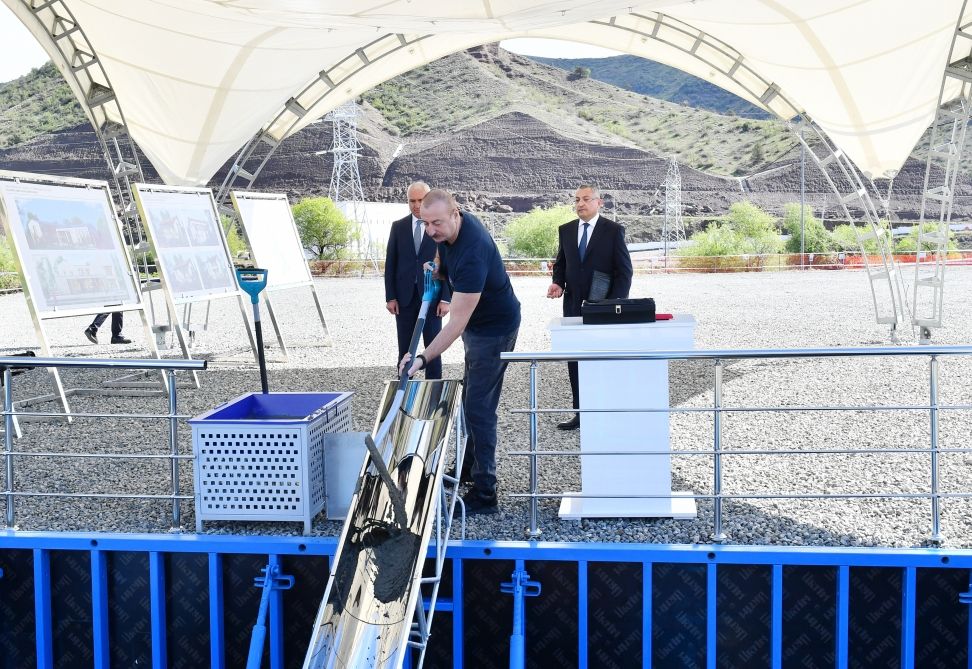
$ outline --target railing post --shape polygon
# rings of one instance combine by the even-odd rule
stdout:
[[[529,376],[530,396],[530,495],[529,526],[526,533],[530,539],[535,539],[540,536],[541,531],[538,527],[538,456],[537,452],[538,446],[538,419],[537,415],[538,403],[538,362],[534,359],[530,364]]]
[[[713,431],[714,436],[713,465],[714,481],[713,485],[714,525],[713,541],[719,543],[725,541],[727,537],[722,528],[722,499],[721,486],[722,482],[721,461],[722,427],[722,396],[723,374],[723,363],[721,359],[716,359],[714,371]]]
[[[181,512],[179,496],[180,492],[178,448],[177,436],[178,424],[177,412],[176,379],[174,370],[166,368],[165,373],[169,404],[169,433],[171,484],[172,504],[172,530],[177,531],[181,529]]]
[[[6,526],[9,530],[14,528],[15,520],[13,491],[14,487],[13,446],[13,407],[11,382],[13,378],[10,367],[3,367],[3,395],[4,429],[5,479],[5,492]]]
[[[937,544],[942,543],[942,537],[940,531],[940,505],[938,485],[939,425],[938,392],[938,361],[937,356],[931,354],[929,363],[930,403],[931,473],[931,495],[932,529],[931,542]]]

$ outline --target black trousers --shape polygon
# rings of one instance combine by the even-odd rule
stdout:
[[[574,362],[568,362],[568,373],[572,395],[572,406],[575,410],[579,408],[578,372],[578,364],[575,360]]]
[[[111,333],[112,337],[117,337],[121,335],[123,324],[123,312],[111,312]],[[103,313],[96,315],[90,326],[96,331],[97,331],[108,317],[110,315],[106,313]]]
[[[398,357],[396,361],[396,367],[408,349],[421,305],[421,299],[416,286],[411,302],[407,307],[403,308],[399,299],[399,313],[396,317],[396,322],[398,345]],[[426,348],[442,329],[442,319],[433,313],[436,303],[430,306],[422,333]],[[429,361],[425,373],[425,379],[442,379],[442,367],[441,356]]]

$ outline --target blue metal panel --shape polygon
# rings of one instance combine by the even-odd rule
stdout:
[[[588,573],[586,561],[578,561],[578,665],[579,669],[587,669],[588,665]]]
[[[643,666],[651,666],[652,658],[652,574],[653,566],[651,562],[645,561],[643,564],[643,629],[642,633],[643,637],[642,658]]]
[[[837,618],[836,641],[836,656],[838,669],[848,669],[848,637],[849,615],[849,567],[842,566],[838,568]]]
[[[210,627],[210,645],[211,669],[225,669],[223,610],[223,592],[222,559],[220,553],[210,552],[208,556],[208,576]]]
[[[915,603],[916,593],[916,567],[907,567],[905,571],[905,577],[903,581],[903,593],[902,604],[903,608],[902,617],[902,659],[901,663],[902,669],[914,669],[915,651],[915,615],[916,607]]]
[[[453,568],[453,592],[451,604],[444,598],[442,610],[452,609],[454,667],[464,666],[463,560],[571,561],[577,563],[578,647],[580,666],[590,665],[587,644],[591,636],[589,576],[590,563],[629,562],[642,568],[643,626],[642,652],[645,666],[651,666],[653,563],[706,564],[706,666],[715,667],[718,656],[718,626],[717,605],[719,565],[768,565],[772,567],[771,666],[782,667],[784,600],[783,566],[826,566],[836,569],[835,651],[838,668],[849,665],[853,639],[849,631],[855,614],[850,605],[853,567],[878,567],[902,570],[901,667],[915,667],[916,644],[924,644],[916,633],[918,569],[965,571],[972,569],[972,551],[931,549],[863,549],[730,546],[665,546],[641,544],[560,544],[548,542],[501,542],[469,541],[453,543],[447,552]],[[108,625],[110,550],[148,554],[153,664],[165,668],[170,640],[166,623],[166,565],[172,553],[208,555],[209,589],[210,665],[219,669],[225,669],[223,618],[223,558],[224,554],[269,555],[278,563],[284,556],[333,556],[336,538],[193,535],[148,535],[0,532],[0,550],[33,550],[37,667],[55,666],[53,638],[50,551],[87,551],[90,560],[94,667],[108,667],[112,641]],[[271,600],[271,667],[284,667],[284,640],[288,637],[282,599],[276,596]],[[972,623],[967,634],[972,639]]]
[[[110,665],[110,652],[108,626],[108,600],[107,563],[104,552],[100,550],[91,550],[91,559],[92,615],[94,665],[95,669],[108,669]]]
[[[34,567],[34,585],[36,636],[36,652],[38,669],[52,669],[54,665],[53,656],[50,568],[50,556],[48,550],[40,549],[34,549],[33,553]]]
[[[453,575],[453,635],[453,657],[454,669],[463,669],[463,563],[462,559],[452,559]]]
[[[163,554],[157,551],[151,551],[149,555],[149,564],[150,572],[149,577],[150,591],[152,649],[153,669],[165,669],[167,665],[167,651],[165,601],[165,573]]]
[[[706,669],[716,669],[717,626],[717,565],[710,562],[707,566],[706,611]]]
[[[772,576],[772,649],[771,656],[773,669],[782,669],[783,611],[783,564],[774,564]]]
[[[268,627],[269,625],[270,649],[270,661],[271,669],[284,669],[284,645],[283,641],[284,625],[284,618],[282,602],[283,590],[275,589],[270,594]],[[281,568],[279,555],[271,554],[268,561],[271,567],[275,566]]]

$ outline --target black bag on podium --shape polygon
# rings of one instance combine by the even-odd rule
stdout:
[[[619,299],[587,300],[582,303],[581,308],[582,323],[587,324],[626,324],[655,322],[655,303],[653,298],[634,298],[632,299]]]

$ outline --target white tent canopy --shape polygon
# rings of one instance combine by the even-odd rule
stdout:
[[[963,0],[919,2],[912,0],[604,0],[476,0],[393,0],[352,2],[330,0],[63,0],[99,57],[132,136],[168,184],[203,184],[261,129],[279,141],[347,100],[398,74],[467,47],[522,36],[567,39],[606,47],[659,61],[709,80],[787,119],[800,111],[806,112],[865,173],[877,178],[898,170],[933,119],[946,64],[969,55],[972,40],[961,36],[949,54],[955,28],[966,23]],[[40,0],[3,0],[33,32],[63,72],[70,67],[27,6]],[[761,96],[764,83],[769,83],[779,96]],[[710,47],[709,37],[727,46],[725,50]]]

